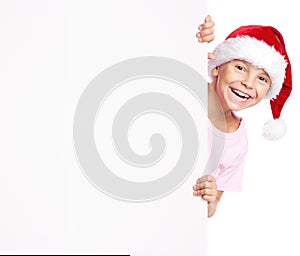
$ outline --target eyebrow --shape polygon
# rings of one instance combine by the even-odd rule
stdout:
[[[269,78],[270,78],[269,74],[262,68],[258,68],[262,71],[260,74],[265,75]]]
[[[245,61],[247,60],[233,59],[232,62],[240,62],[247,66],[249,66],[247,65],[251,62]]]

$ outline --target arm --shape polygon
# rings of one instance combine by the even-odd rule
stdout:
[[[209,175],[205,175],[197,180],[196,184],[193,187],[194,193],[193,191],[194,196],[201,196],[208,204],[208,217],[212,217],[215,214],[217,206],[222,196],[223,192],[223,191],[217,189],[216,179],[213,177]]]

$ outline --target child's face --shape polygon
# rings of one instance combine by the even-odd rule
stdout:
[[[212,84],[224,110],[225,111],[238,111],[255,105],[261,101],[264,97],[268,91],[271,85],[271,81],[267,73],[263,69],[255,67],[250,63],[246,61],[240,60],[234,60],[223,64],[216,68],[212,71],[215,78]]]

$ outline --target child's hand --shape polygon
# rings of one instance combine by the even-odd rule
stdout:
[[[201,196],[204,200],[208,202],[208,217],[210,217],[215,213],[217,205],[222,195],[223,191],[218,191],[217,188],[216,179],[213,177],[209,175],[205,175],[197,180],[195,185],[193,187],[194,192],[193,193],[194,196]]]
[[[211,17],[211,16],[208,15],[205,19],[203,24],[199,25],[198,27],[199,31],[196,35],[196,38],[197,36],[199,42],[202,43],[206,42],[208,43],[214,40],[215,36],[214,35],[214,28],[215,24]],[[208,59],[214,59],[216,58],[214,54],[212,53],[208,53]]]
[[[202,196],[203,199],[209,203],[214,202],[216,201],[217,191],[217,186],[215,178],[209,175],[205,175],[197,180],[195,185],[193,187],[194,192],[194,196]]]
[[[214,26],[215,24],[211,17],[211,16],[208,15],[205,19],[203,24],[199,25],[198,27],[199,31],[196,35],[196,38],[197,36],[199,42],[203,43],[204,42],[208,42],[208,43],[214,40]]]

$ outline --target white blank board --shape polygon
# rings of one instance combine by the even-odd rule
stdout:
[[[141,167],[133,167],[118,157],[111,144],[109,131],[111,116],[127,98],[147,92],[159,92],[172,97],[182,104],[194,118],[199,135],[199,156],[188,176],[171,192],[153,200],[138,202],[130,202],[109,196],[88,180],[76,157],[73,138],[73,125],[75,112],[79,99],[92,80],[105,69],[127,59],[144,56],[157,56],[175,59],[196,70],[202,74],[206,74],[206,47],[197,42],[195,35],[206,14],[206,1],[159,1],[134,0],[126,1],[117,0],[89,1],[1,1],[0,29],[4,39],[1,43],[1,68],[3,72],[0,79],[2,93],[0,97],[2,123],[1,142],[0,201],[3,209],[0,214],[0,252],[79,252],[105,254],[156,255],[206,255],[206,211],[206,203],[192,196],[192,186],[203,171],[206,157],[205,100],[199,103],[185,88],[171,81],[150,77],[125,83],[107,97],[95,119],[95,143],[102,158],[117,175],[136,182],[145,182],[163,177],[176,165],[176,160],[181,154],[181,139],[178,127],[165,115],[152,113],[142,116],[133,123],[128,131],[128,140],[134,151],[142,155],[149,153],[149,137],[153,132],[161,133],[166,143],[166,149],[161,160],[141,173]]]

